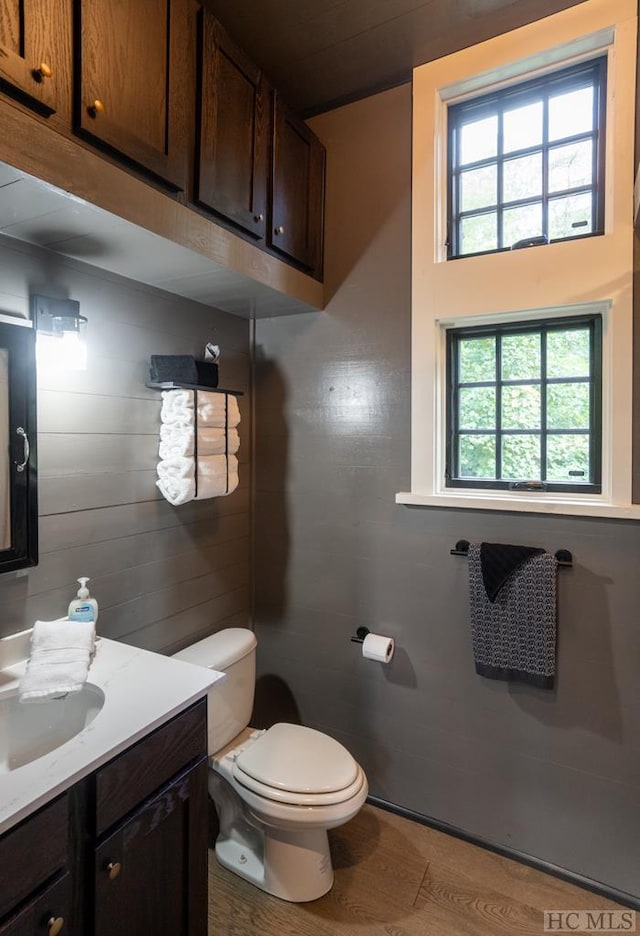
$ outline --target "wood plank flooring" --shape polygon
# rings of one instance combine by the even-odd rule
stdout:
[[[220,867],[210,851],[209,936],[416,936],[543,936],[543,910],[620,909],[617,904],[533,869],[408,820],[367,805],[353,821],[329,834],[336,877],[331,893],[310,904],[289,904],[262,892]]]

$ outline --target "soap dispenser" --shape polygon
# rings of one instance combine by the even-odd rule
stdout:
[[[81,587],[78,589],[77,598],[71,601],[68,610],[68,619],[74,621],[97,622],[98,616],[98,604],[96,599],[90,597],[89,591],[86,585],[91,580],[87,577],[81,577],[77,579]]]

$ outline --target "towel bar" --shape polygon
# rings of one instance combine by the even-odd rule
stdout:
[[[568,567],[572,567],[573,561],[572,553],[568,550],[564,549],[558,549],[555,554],[559,566]],[[451,555],[468,557],[469,541],[465,540],[460,540],[456,542],[454,549],[449,550]]]

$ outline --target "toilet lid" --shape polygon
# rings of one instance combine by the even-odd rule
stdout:
[[[268,787],[289,792],[307,794],[321,794],[342,791],[356,781],[358,774],[358,766],[349,752],[335,740],[320,732],[302,726],[280,723],[275,725],[239,754],[236,763],[241,772]]]

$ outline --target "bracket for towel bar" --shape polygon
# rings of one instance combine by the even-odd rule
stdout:
[[[564,549],[560,549],[556,551],[555,556],[559,566],[566,567],[572,567],[573,563],[573,557],[571,551]],[[468,557],[469,541],[465,540],[460,540],[456,542],[454,549],[449,550],[451,555]]]

